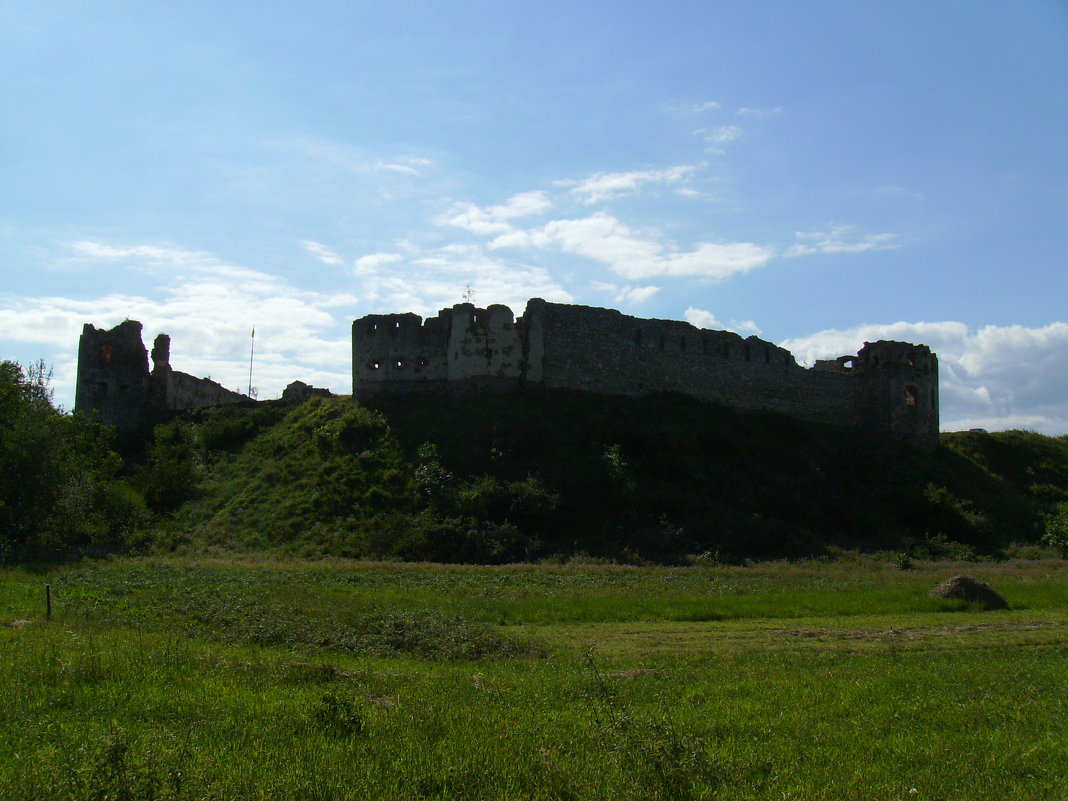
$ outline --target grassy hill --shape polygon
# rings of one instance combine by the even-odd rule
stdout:
[[[1009,543],[1038,541],[1045,515],[1068,497],[1068,440],[1024,432],[947,434],[934,452],[848,430],[810,424],[778,415],[746,413],[681,396],[612,397],[564,391],[454,397],[393,397],[362,406],[348,398],[314,399],[298,407],[220,408],[199,412],[158,428],[141,482],[150,505],[172,517],[165,540],[246,548],[281,547],[300,553],[467,562],[504,562],[577,554],[631,561],[677,562],[700,554],[707,561],[812,555],[834,547],[896,551],[921,557],[992,554]]]

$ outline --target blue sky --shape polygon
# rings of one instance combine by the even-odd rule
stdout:
[[[790,348],[801,362],[855,352],[866,339],[893,338],[928,343],[941,355],[943,428],[1068,430],[1068,4],[1058,0],[1003,2],[461,2],[66,2],[12,0],[0,9],[0,358],[54,364],[57,402],[70,408],[80,327],[141,319],[147,335],[172,334],[172,366],[240,389],[247,385],[249,334],[255,325],[259,397],[275,397],[293,379],[350,392],[350,321],[369,313],[415,311],[426,316],[460,301],[469,285],[478,304],[507,303],[519,314],[532,295],[756,334]]]

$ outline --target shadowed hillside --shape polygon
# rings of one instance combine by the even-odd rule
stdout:
[[[832,547],[890,550],[933,557],[993,553],[1010,542],[1034,542],[1042,533],[1043,514],[1068,496],[1068,441],[1024,432],[949,434],[934,452],[833,427],[809,424],[777,415],[744,413],[673,394],[630,399],[562,391],[454,397],[392,397],[361,406],[346,398],[312,400],[299,407],[222,408],[201,412],[159,427],[142,480],[148,500],[160,513],[173,514],[168,529],[171,542],[249,547],[285,547],[299,552],[449,561],[500,562],[582,553],[616,559],[673,562],[697,555],[724,560],[818,554]]]

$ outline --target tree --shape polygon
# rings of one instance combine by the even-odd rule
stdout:
[[[1068,558],[1068,503],[1063,502],[1058,504],[1054,512],[1048,515],[1045,522],[1045,531],[1041,541],[1044,545],[1055,549],[1062,558]]]
[[[122,543],[144,517],[143,501],[117,476],[122,462],[111,448],[111,430],[86,417],[65,415],[54,407],[50,387],[51,373],[41,361],[24,370],[16,362],[0,361],[0,550],[30,551],[42,547]]]

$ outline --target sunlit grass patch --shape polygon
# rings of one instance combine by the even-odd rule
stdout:
[[[674,570],[600,567],[522,566],[483,569],[246,560],[123,560],[39,573],[8,571],[0,593],[8,617],[31,621],[19,627],[0,626],[0,683],[7,691],[0,712],[0,799],[49,798],[577,798],[867,799],[912,797],[1058,799],[1068,775],[1068,711],[1063,691],[1068,642],[1062,563],[967,566],[1007,595],[1014,608],[993,612],[929,605],[928,589],[962,566],[922,565],[909,572],[867,564],[781,564]],[[733,617],[695,619],[708,603],[723,604]],[[54,586],[53,620],[43,619],[43,582]]]

